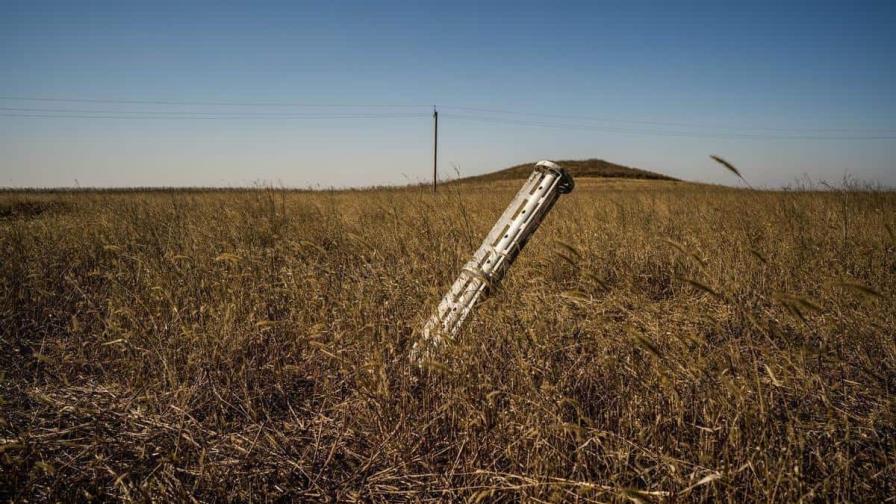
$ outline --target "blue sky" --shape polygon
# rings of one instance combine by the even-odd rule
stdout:
[[[352,186],[425,180],[431,171],[431,105],[440,109],[440,169],[447,174],[475,174],[535,159],[601,158],[692,180],[737,184],[707,156],[716,153],[734,162],[754,185],[779,186],[807,176],[814,180],[838,181],[845,175],[896,186],[896,2],[226,2],[5,2],[0,3],[0,164],[0,186],[248,185],[265,182],[290,186]]]

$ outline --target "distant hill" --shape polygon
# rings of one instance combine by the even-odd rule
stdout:
[[[651,179],[658,180],[678,180],[674,178],[649,171],[625,166],[598,159],[589,159],[587,160],[566,160],[554,161],[559,165],[567,170],[574,178],[591,177],[618,178]],[[500,180],[525,179],[531,174],[534,162],[514,166],[501,170],[481,175],[462,178],[458,181],[478,182]]]

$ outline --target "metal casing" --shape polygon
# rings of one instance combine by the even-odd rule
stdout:
[[[475,305],[497,286],[517,256],[561,194],[569,193],[574,187],[574,181],[559,165],[547,160],[537,162],[531,175],[486,237],[470,261],[466,264],[458,277],[422,330],[422,339],[413,347],[412,358],[416,360],[429,353],[448,339],[455,338]]]

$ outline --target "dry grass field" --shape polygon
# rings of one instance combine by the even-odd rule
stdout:
[[[337,192],[280,191],[0,193],[0,412],[0,499],[18,501],[272,501],[358,501],[709,502],[892,501],[896,488],[896,194],[884,191],[765,192],[665,181],[579,179],[575,192],[562,197],[506,277],[501,290],[481,305],[460,339],[419,370],[406,362],[416,332],[517,189],[520,181],[448,185],[436,197],[420,188]]]

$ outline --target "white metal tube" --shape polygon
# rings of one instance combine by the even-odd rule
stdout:
[[[417,360],[431,351],[446,338],[453,338],[459,331],[475,304],[485,296],[488,291],[496,287],[519,252],[540,224],[560,195],[571,191],[574,185],[572,178],[559,166],[549,161],[538,162],[533,172],[498,220],[470,261],[466,263],[461,273],[422,330],[422,340],[415,344],[412,353],[412,359]]]

